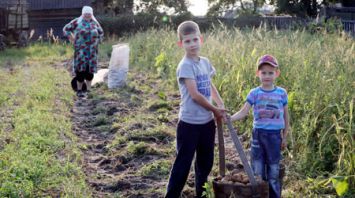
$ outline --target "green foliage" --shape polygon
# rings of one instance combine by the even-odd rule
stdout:
[[[251,88],[260,85],[255,75],[255,63],[258,57],[266,53],[272,54],[278,58],[282,75],[277,79],[276,84],[286,88],[289,94],[289,105],[292,129],[290,134],[288,150],[284,152],[289,163],[290,176],[298,175],[295,182],[303,183],[304,190],[294,191],[310,197],[327,194],[350,197],[353,192],[354,158],[353,136],[354,132],[354,98],[355,80],[354,55],[355,43],[347,37],[325,31],[320,34],[312,34],[304,30],[288,31],[269,30],[262,28],[244,30],[223,28],[224,29],[212,29],[204,35],[204,43],[201,54],[209,59],[218,72],[213,80],[220,92],[228,109],[232,112],[237,111],[245,101],[245,97]],[[25,51],[12,49],[0,55],[0,60],[7,64],[10,58],[18,56],[15,62],[28,60],[32,67],[12,67],[0,70],[0,111],[2,116],[9,112],[14,116],[10,123],[0,122],[0,195],[4,197],[42,197],[44,192],[65,192],[63,196],[74,197],[89,197],[83,174],[77,164],[81,157],[74,152],[77,147],[73,138],[66,142],[61,139],[61,134],[70,137],[71,129],[70,119],[66,116],[72,104],[72,93],[69,87],[57,82],[69,81],[68,77],[46,64],[51,61],[58,61],[56,50],[66,48],[59,46],[45,46],[35,45],[28,48],[29,58],[21,55]],[[163,127],[158,129],[152,127],[160,123],[159,114],[163,115],[161,119],[168,117],[166,113],[172,105],[165,92],[158,90],[153,97],[160,98],[151,114],[138,115],[134,112],[119,124],[113,126],[118,130],[113,146],[128,146],[123,149],[129,156],[138,157],[151,154],[155,155],[159,153],[159,149],[154,149],[155,143],[173,137],[174,132]],[[138,33],[134,36],[126,38],[131,48],[131,67],[152,75],[157,75],[156,58],[164,53],[158,65],[170,64],[166,76],[160,83],[169,86],[171,90],[177,90],[176,84],[165,83],[171,81],[176,81],[175,74],[176,67],[184,52],[176,46],[177,36],[175,30],[165,29]],[[251,132],[252,120],[250,115],[246,121],[235,123],[242,132]],[[124,89],[120,90],[120,94],[138,93],[143,88],[132,84]],[[156,165],[146,169],[147,175],[161,172]],[[148,136],[158,139],[152,143],[139,142]],[[58,152],[64,149],[71,151],[58,160]],[[145,105],[142,109],[147,110],[152,104],[141,99]],[[317,177],[318,175],[342,175],[343,178],[337,177]],[[110,98],[117,99],[117,92],[110,92]],[[70,49],[64,53],[62,58],[69,57]],[[145,90],[151,91],[155,89],[147,85]],[[173,146],[169,144],[169,153],[173,153]]]
[[[174,72],[170,71],[174,69],[174,67],[173,63],[171,63],[167,56],[164,52],[161,52],[155,59],[155,63],[154,65],[156,69],[156,70],[160,76],[161,77],[167,79],[165,78],[171,77],[168,75]]]
[[[301,0],[297,1],[281,0],[277,0],[276,2],[277,10],[275,10],[279,13],[283,13],[292,15],[296,15],[304,17],[316,17],[318,13],[318,9],[320,8],[321,3],[316,0]]]
[[[325,33],[323,32],[330,33],[339,33],[343,30],[343,26],[341,20],[336,18],[330,18],[326,20],[325,18],[322,18],[320,22],[314,21],[311,22],[306,26],[307,30],[311,32],[312,33]]]
[[[280,64],[281,75],[277,80],[276,84],[285,88],[289,94],[289,106],[292,128],[289,139],[289,147],[285,154],[289,157],[292,165],[290,169],[302,175],[314,178],[325,172],[347,176],[354,175],[354,154],[353,140],[354,126],[353,111],[355,80],[354,55],[355,43],[347,37],[326,32],[319,34],[310,34],[307,30],[286,31],[270,30],[263,28],[244,30],[223,28],[225,29],[212,29],[204,35],[204,43],[201,50],[201,56],[207,56],[218,72],[213,80],[224,100],[227,108],[232,112],[236,111],[244,104],[246,96],[250,89],[259,85],[259,80],[255,77],[256,61],[261,55],[268,53],[277,57]],[[174,64],[170,76],[171,80],[176,80],[174,74],[177,65],[183,55],[183,50],[178,48],[175,44],[177,38],[175,31],[161,31],[151,30],[145,33],[140,33],[129,39],[133,55],[132,66],[147,72],[157,73],[154,66],[156,62],[155,58],[163,52],[165,59]],[[252,126],[252,120],[251,116],[244,122],[236,123],[240,131],[250,133]]]
[[[1,52],[0,57],[0,68],[6,66],[6,67],[15,65],[16,64],[24,63],[26,61],[38,61],[51,62],[54,60],[62,60],[68,58],[72,55],[72,46],[68,46],[68,45],[64,43],[56,44],[42,44],[36,43],[24,48],[17,49],[15,48],[6,48],[6,50]]]
[[[104,4],[106,4],[106,10],[109,10],[113,11],[116,15],[119,14],[133,14],[133,10],[134,10],[139,13],[151,13],[158,14],[156,13],[166,12],[172,9],[175,11],[171,14],[177,14],[187,12],[187,4],[186,0],[162,0],[164,1],[158,0],[143,0],[139,1],[127,0],[123,1],[117,0],[104,0]]]
[[[169,174],[171,166],[171,162],[168,160],[157,160],[150,164],[146,165],[139,171],[140,175],[147,177],[151,177],[156,178],[165,177]]]
[[[323,178],[321,177],[313,179],[311,178],[307,178],[306,182],[308,183],[307,193],[311,194],[315,193],[316,194],[333,194],[335,191],[338,196],[343,197],[350,197],[353,193],[354,189],[349,188],[349,185],[351,185],[351,177],[353,178],[355,176],[333,176],[328,178]]]
[[[216,197],[214,195],[213,187],[211,182],[206,182],[203,187],[205,189],[203,193],[203,196],[206,196],[206,198],[212,198]]]
[[[148,109],[151,111],[156,111],[160,109],[164,109],[171,110],[172,108],[169,103],[168,101],[160,100],[154,100],[153,102],[152,100],[150,104],[148,104]]]
[[[344,177],[338,176],[336,177],[332,177],[331,179],[333,186],[334,187],[336,191],[339,196],[343,196],[349,189],[348,177]]]
[[[128,34],[135,33],[153,28],[159,29],[164,28],[170,27],[175,28],[182,22],[186,20],[192,19],[192,15],[188,12],[178,15],[174,16],[168,16],[164,14],[160,13],[152,13],[149,12],[145,13],[139,13],[135,15],[119,15],[115,17],[107,17],[103,16],[97,17],[104,30],[107,35],[111,35],[114,34],[120,36]]]
[[[7,98],[1,101],[0,114],[8,116],[12,119],[1,120],[0,125],[0,197],[34,197],[57,196],[55,192],[63,192],[62,196],[77,197],[85,197],[90,196],[86,186],[83,174],[78,164],[80,158],[77,154],[78,149],[71,134],[71,119],[65,115],[70,111],[72,103],[72,93],[69,87],[64,85],[63,80],[69,82],[68,76],[62,75],[66,71],[63,69],[57,69],[45,64],[48,62],[34,64],[30,62],[29,65],[23,67],[13,66],[14,71],[12,74],[1,68],[1,78],[0,97],[3,93],[10,94]],[[48,48],[41,46],[34,46],[43,50]],[[47,60],[56,59],[50,55]],[[66,142],[60,137],[67,136]],[[0,59],[7,58],[0,55]],[[34,56],[27,59],[34,60]],[[26,50],[31,51],[31,46]],[[59,153],[63,150],[67,151]]]
[[[127,148],[127,152],[131,155],[137,157],[137,156],[141,156],[147,154],[157,154],[157,151],[153,148],[149,146],[150,145],[144,142],[140,142],[136,143],[132,141],[131,140],[128,144]]]
[[[126,136],[127,140],[144,141],[153,141],[158,143],[159,142],[166,140],[171,140],[173,136],[171,131],[169,131],[169,129],[163,125],[157,125],[156,127],[152,128],[140,129],[136,129],[129,131],[129,132]]]
[[[257,14],[257,8],[261,7],[266,1],[264,0],[255,0],[251,1],[243,0],[208,0],[209,4],[211,5],[208,11],[207,15],[210,16],[219,16],[223,15],[226,11],[235,10],[237,10],[237,14],[247,16],[245,15],[252,16]]]
[[[95,126],[105,125],[109,123],[109,122],[108,118],[106,114],[100,114],[98,115],[97,115],[95,120],[94,121],[92,125]]]

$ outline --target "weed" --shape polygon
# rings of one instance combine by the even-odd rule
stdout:
[[[140,169],[139,174],[145,177],[151,177],[156,178],[163,177],[167,177],[170,171],[171,165],[170,161],[166,160],[157,160],[150,164],[144,166]]]

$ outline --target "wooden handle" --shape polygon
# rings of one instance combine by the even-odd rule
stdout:
[[[233,142],[241,160],[243,164],[245,170],[249,178],[254,194],[255,194],[259,193],[256,191],[257,182],[254,176],[253,170],[252,169],[246,157],[242,144],[237,135],[237,131],[233,128],[230,118],[227,121],[227,125]]]
[[[224,177],[225,175],[225,150],[224,143],[223,130],[223,126],[222,121],[223,120],[219,119],[217,121],[218,142],[219,156],[219,170],[220,176]]]

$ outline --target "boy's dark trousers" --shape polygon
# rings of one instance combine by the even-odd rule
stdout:
[[[191,124],[181,121],[179,121],[177,129],[177,155],[171,171],[171,172],[167,189],[166,198],[179,198],[182,191],[188,176],[193,158],[196,151],[195,168],[195,181],[196,193],[197,197],[202,197],[204,183],[205,183],[213,165],[214,152],[215,126],[214,119],[205,124]]]

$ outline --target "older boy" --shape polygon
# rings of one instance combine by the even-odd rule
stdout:
[[[213,165],[215,130],[215,125],[214,118],[219,119],[224,115],[224,104],[216,88],[211,81],[211,77],[215,74],[215,70],[207,58],[199,56],[200,49],[202,44],[202,39],[198,25],[192,21],[185,21],[179,25],[178,30],[179,44],[185,51],[185,55],[180,62],[177,69],[177,79],[181,96],[179,116],[179,120],[177,128],[177,155],[171,171],[166,196],[168,198],[177,198],[179,197],[187,179],[192,161],[196,151],[195,170],[195,184],[197,197],[202,197],[204,183],[205,183]],[[212,100],[216,102],[218,108],[212,104]]]
[[[253,117],[254,115],[251,149],[251,162],[255,175],[259,175],[269,182],[269,197],[277,198],[281,197],[281,187],[279,179],[279,164],[281,157],[281,148],[286,147],[286,138],[289,127],[288,104],[287,93],[282,87],[275,86],[274,81],[280,75],[277,59],[270,55],[264,55],[258,60],[257,69],[257,75],[262,83],[259,87],[252,89],[248,95],[245,103],[241,110],[230,117],[232,121],[243,119],[248,113],[251,107],[253,106]]]

